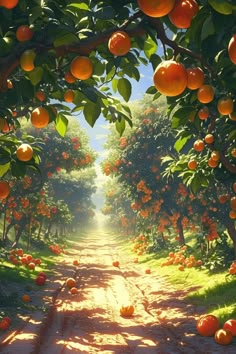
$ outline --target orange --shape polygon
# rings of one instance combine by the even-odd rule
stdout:
[[[42,91],[37,91],[35,94],[35,96],[38,100],[42,102],[45,101],[46,97],[45,93]]]
[[[8,9],[12,9],[12,8],[16,7],[19,1],[20,0],[0,0],[0,6],[2,6]]]
[[[9,78],[7,81],[7,85],[8,89],[12,89],[13,88],[13,84],[11,80]]]
[[[9,196],[10,191],[10,187],[8,182],[6,181],[0,181],[0,198],[3,199],[7,198],[8,194]]]
[[[208,158],[208,163],[209,167],[214,168],[218,166],[219,162],[214,160],[211,158],[209,160]]]
[[[69,103],[73,102],[74,98],[74,92],[71,90],[67,90],[64,94],[64,101],[68,102]]]
[[[70,287],[70,293],[73,294],[77,294],[78,293],[78,289],[76,287],[72,287],[71,289]]]
[[[234,34],[231,38],[228,45],[228,52],[230,60],[235,64],[236,64],[236,34]]]
[[[197,98],[199,101],[200,102],[205,104],[211,102],[214,98],[214,91],[213,86],[205,84],[207,85],[203,85],[198,89],[197,94]]]
[[[186,69],[187,73],[187,87],[192,90],[198,89],[199,88],[203,85],[205,77],[204,78],[204,73],[200,67],[195,67],[197,68],[190,68]]]
[[[236,121],[236,112],[231,112],[233,113],[229,114],[229,118],[234,121]]]
[[[71,288],[75,287],[76,283],[75,279],[73,278],[68,278],[66,281],[66,286],[70,288]]]
[[[232,113],[234,108],[234,104],[232,98],[227,96],[219,99],[217,103],[217,108],[218,112],[222,115],[228,115]]]
[[[209,336],[214,336],[215,332],[220,328],[220,324],[219,320],[216,316],[208,314],[206,315],[202,315],[197,321],[196,326],[197,330],[200,335],[208,337]]]
[[[73,83],[77,80],[76,79],[71,73],[72,72],[67,71],[69,72],[66,72],[64,77],[66,82],[69,83]]]
[[[208,118],[209,116],[209,108],[206,106],[202,107],[198,112],[198,115],[199,119],[204,120]]]
[[[188,167],[191,171],[192,170],[196,169],[197,165],[197,164],[196,160],[190,160],[188,163]]]
[[[30,40],[33,36],[34,32],[30,29],[28,25],[22,25],[18,27],[16,31],[16,36],[17,40],[21,42]]]
[[[162,17],[168,14],[173,8],[175,4],[175,0],[137,0],[138,5],[141,11],[145,14],[151,17]]]
[[[122,31],[115,31],[110,37],[108,43],[108,48],[109,50],[113,55],[120,56],[126,55],[129,51],[131,46],[131,43],[129,35],[126,32]]]
[[[231,343],[233,339],[233,336],[230,330],[226,329],[218,329],[215,333],[214,338],[216,342],[217,343],[223,345],[227,345]]]
[[[28,143],[23,143],[17,148],[16,153],[16,157],[17,155],[18,160],[23,161],[30,161],[33,156],[33,150],[31,146],[32,145],[26,144]]]
[[[206,135],[204,139],[204,141],[208,144],[212,144],[214,141],[214,136],[213,135],[209,133],[209,134]]]
[[[70,67],[70,71],[73,76],[78,79],[82,80],[86,80],[90,78],[93,72],[93,66],[92,62],[88,57],[84,56],[76,56],[72,61]]]
[[[205,146],[204,141],[200,139],[198,139],[194,142],[193,146],[194,150],[198,152],[204,151],[203,150]]]
[[[35,109],[34,109],[31,114],[31,124],[36,128],[43,128],[47,126],[49,122],[49,115],[48,111],[44,108],[43,107],[39,107]]]
[[[197,13],[199,11],[199,7],[196,1],[194,0],[176,0],[174,8],[172,10],[168,15],[168,16],[170,20],[177,28],[181,28],[185,29],[190,27],[192,19]]]
[[[231,209],[234,209],[232,210],[236,211],[236,196],[232,196],[234,197],[231,197],[230,201],[230,205]]]
[[[182,64],[177,62],[173,60],[167,60],[160,63],[157,67],[154,73],[153,81],[156,88],[161,94],[168,96],[176,96],[181,94],[186,89],[187,83],[187,74],[186,70]]]
[[[220,157],[220,155],[219,151],[214,151],[216,150],[212,151],[211,155],[211,159],[214,161],[219,161]]]
[[[231,156],[235,158],[236,158],[236,148],[233,148],[231,151]]]
[[[33,70],[35,68],[34,64],[34,60],[36,55],[34,51],[34,50],[29,49],[29,50],[24,51],[20,58],[20,65],[23,70],[28,72]]]
[[[25,302],[29,302],[31,300],[29,295],[27,294],[26,294],[22,296],[22,300]]]
[[[230,319],[226,321],[223,325],[223,329],[226,329],[230,330],[234,337],[235,335],[236,337],[236,319]]]

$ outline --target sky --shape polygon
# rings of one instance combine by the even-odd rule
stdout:
[[[101,219],[103,217],[101,213],[100,209],[104,202],[104,192],[103,183],[109,178],[102,173],[100,165],[101,161],[105,159],[107,155],[107,151],[104,148],[104,143],[106,142],[107,136],[109,132],[109,124],[105,121],[104,117],[100,116],[96,122],[93,128],[88,124],[82,115],[79,117],[79,122],[82,128],[84,128],[90,140],[90,144],[91,148],[97,152],[99,156],[95,164],[95,167],[97,176],[96,180],[97,192],[93,196],[93,201],[96,206],[97,219]],[[141,77],[139,82],[132,80],[132,93],[130,101],[135,101],[141,99],[145,93],[148,87],[153,86],[153,70],[150,64],[148,67],[143,66],[140,71]]]

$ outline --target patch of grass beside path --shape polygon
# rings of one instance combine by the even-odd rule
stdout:
[[[171,283],[177,290],[184,289],[190,289],[190,292],[186,299],[197,307],[203,307],[207,308],[207,312],[216,315],[222,323],[230,318],[236,319],[236,308],[235,304],[236,284],[236,276],[228,276],[228,272],[224,271],[212,274],[207,270],[202,267],[194,268],[187,268],[183,271],[179,271],[177,265],[172,265],[161,267],[161,265],[168,255],[169,250],[162,250],[155,253],[148,254],[144,254],[140,256],[132,252],[132,242],[119,236],[118,240],[123,253],[125,251],[132,261],[134,258],[138,258],[138,263],[144,266],[144,268],[150,268],[153,274],[157,272],[157,277],[159,276],[165,278],[165,280]],[[191,289],[195,289],[192,292]]]

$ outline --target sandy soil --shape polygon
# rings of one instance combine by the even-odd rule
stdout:
[[[49,309],[46,314],[40,312],[33,313],[31,318],[26,321],[26,325],[18,331],[9,334],[0,345],[0,353],[9,354],[60,354],[83,353],[150,354],[154,353],[167,354],[177,354],[181,353],[192,354],[216,354],[221,353],[236,354],[236,342],[226,347],[217,345],[212,338],[205,338],[198,335],[196,331],[196,320],[204,312],[204,308],[195,308],[185,301],[186,294],[193,289],[177,291],[154,271],[150,274],[145,274],[145,266],[133,262],[133,258],[129,259],[122,253],[117,239],[108,232],[98,229],[87,235],[82,244],[77,244],[74,250],[67,254],[62,262],[57,265],[55,275],[48,280],[47,285],[41,292],[39,296]],[[134,304],[136,313],[130,318],[124,318],[120,316],[119,309],[122,304]],[[79,290],[77,295],[71,295],[65,285],[65,281],[68,276],[75,276]],[[79,259],[80,264],[77,268],[72,265],[73,259]],[[119,268],[112,266],[113,260],[117,260],[121,263]]]

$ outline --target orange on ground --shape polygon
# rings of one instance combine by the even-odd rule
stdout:
[[[182,64],[177,62],[173,60],[167,60],[160,63],[155,70],[153,78],[154,84],[157,90],[162,94],[168,96],[175,96],[179,95],[186,89],[187,83],[187,73],[185,68]]]
[[[214,141],[214,135],[209,133],[209,134],[206,135],[204,139],[205,143],[210,144],[212,144]]]
[[[2,6],[8,9],[12,9],[12,8],[16,7],[19,1],[20,0],[1,0],[0,2],[0,6]]]
[[[75,287],[71,287],[70,289],[70,293],[73,294],[77,294],[78,293],[78,289]]]
[[[214,338],[216,342],[217,343],[223,345],[227,345],[231,343],[233,339],[233,335],[232,335],[231,331],[230,331],[226,329],[218,329],[215,333]]]
[[[20,58],[20,65],[22,69],[23,70],[27,72],[31,71],[35,68],[34,64],[34,60],[36,55],[34,51],[34,50],[29,49],[24,52],[23,53]]]
[[[126,306],[122,305],[120,309],[120,315],[124,317],[131,317],[133,315],[134,311],[134,306],[132,305],[128,305]]]
[[[31,160],[31,159],[33,156],[33,149],[30,144],[24,143],[17,148],[16,153],[17,158],[21,161],[26,161],[24,162]]]
[[[32,38],[34,33],[31,28],[30,29],[28,25],[22,25],[18,27],[16,31],[16,37],[18,41],[22,42],[30,40]]]
[[[76,56],[72,61],[70,67],[70,71],[73,76],[78,79],[82,80],[86,80],[90,78],[93,72],[93,66],[92,62],[88,57],[84,56]]]
[[[172,23],[173,24],[178,28],[180,28],[185,29],[190,27],[192,19],[196,15],[199,10],[199,8],[198,3],[194,0],[176,0],[175,5],[171,12],[167,15]]]
[[[29,295],[28,294],[24,294],[22,297],[22,300],[25,302],[29,302],[31,299]]]
[[[236,34],[234,34],[231,38],[228,45],[228,52],[230,60],[235,64],[236,64]]]
[[[223,329],[225,329],[230,330],[233,336],[236,336],[236,319],[230,319],[226,321],[223,325]]]
[[[9,196],[10,191],[10,187],[8,182],[6,181],[4,181],[0,180],[0,199],[3,199],[7,198],[8,194]]]
[[[220,328],[220,324],[219,320],[216,316],[208,314],[207,315],[203,315],[197,320],[196,327],[199,334],[203,336],[214,336],[215,332]]]
[[[69,103],[73,102],[75,96],[74,91],[70,90],[67,90],[64,94],[64,101],[68,102]]]
[[[129,35],[126,32],[122,31],[115,31],[110,37],[108,43],[108,48],[109,50],[113,55],[120,56],[126,55],[129,51],[131,46],[131,43]]]
[[[200,87],[197,92],[197,98],[199,101],[200,102],[205,104],[211,102],[214,98],[214,90],[212,86],[210,85],[205,84]]]
[[[203,150],[205,146],[204,141],[200,139],[198,139],[194,142],[193,146],[194,150],[198,152],[204,151]]]
[[[168,14],[173,8],[175,4],[175,0],[148,0],[150,1],[144,0],[137,0],[138,4],[139,7],[142,12],[151,17],[162,17]]]
[[[217,103],[217,108],[218,112],[222,115],[228,115],[232,113],[234,108],[234,104],[232,98],[227,96],[219,99]]]
[[[66,282],[66,286],[69,288],[72,288],[76,286],[76,280],[73,278],[67,278]]]
[[[196,67],[194,68],[190,68],[186,69],[187,75],[187,88],[194,90],[199,88],[203,85],[205,77],[204,78],[204,73],[200,67]]]
[[[47,126],[50,120],[48,111],[45,108],[41,107],[37,107],[39,108],[34,109],[31,114],[31,124],[36,128],[43,128]]]

